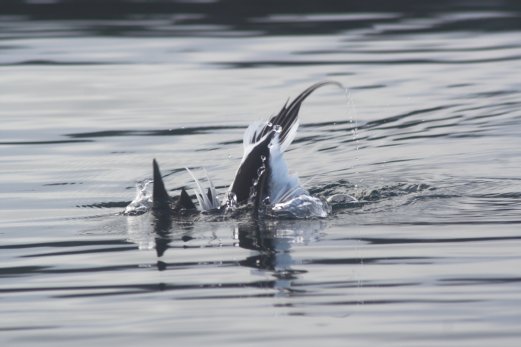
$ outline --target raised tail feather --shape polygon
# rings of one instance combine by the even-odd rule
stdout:
[[[238,204],[243,204],[248,202],[254,181],[259,179],[259,171],[264,164],[269,160],[269,150],[268,146],[272,138],[271,134],[276,130],[278,133],[278,138],[282,152],[289,147],[295,136],[298,126],[298,116],[301,104],[312,92],[321,87],[327,85],[336,85],[343,88],[341,83],[333,81],[325,81],[316,83],[309,87],[296,97],[289,105],[286,103],[277,115],[270,118],[268,122],[264,123],[257,122],[252,124],[246,131],[244,135],[244,148],[245,152],[241,163],[238,169],[229,191],[235,195]]]
[[[264,126],[258,133],[255,138],[256,143],[269,132],[273,130],[273,126],[277,125],[280,127],[279,140],[281,144],[285,144],[282,146],[285,150],[288,147],[292,140],[290,135],[296,133],[296,129],[298,126],[298,116],[300,108],[304,100],[317,89],[326,85],[336,85],[342,88],[345,88],[339,82],[333,81],[321,81],[323,82],[318,82],[312,85],[299,94],[289,105],[285,104],[277,115],[271,117],[268,122]]]

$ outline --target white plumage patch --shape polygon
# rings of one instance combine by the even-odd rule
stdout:
[[[210,198],[203,188],[199,180],[195,176],[189,168],[185,168],[193,179],[196,185],[195,194],[201,211],[205,212],[217,209],[220,207],[219,199],[218,199],[216,190],[211,180],[206,172],[206,178],[209,185],[208,189],[210,193]]]
[[[272,214],[289,216],[295,218],[325,218],[330,212],[330,206],[325,202],[318,198],[311,196],[307,190],[302,187],[298,178],[296,175],[290,175],[286,162],[283,156],[282,146],[279,142],[279,137],[277,133],[270,144],[270,156],[269,163],[270,167],[269,188],[269,193],[270,209]]]

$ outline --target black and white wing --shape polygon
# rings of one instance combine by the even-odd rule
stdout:
[[[265,167],[269,161],[270,150],[268,146],[273,137],[273,133],[278,133],[278,139],[281,151],[285,151],[289,146],[295,137],[299,124],[298,115],[302,103],[312,92],[321,87],[327,85],[336,85],[344,88],[340,83],[332,81],[323,81],[310,86],[294,99],[290,104],[286,103],[277,115],[273,116],[266,122],[255,122],[248,127],[244,134],[243,140],[244,150],[243,158],[230,187],[230,191],[235,197],[237,204],[242,204],[247,203],[251,195],[254,184],[259,178],[259,174]]]

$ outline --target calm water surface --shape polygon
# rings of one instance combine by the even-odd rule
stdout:
[[[262,6],[236,1],[182,2],[106,1],[103,6],[86,1],[19,1],[0,4],[0,345],[5,346],[137,346],[160,343],[221,346],[279,345],[436,346],[519,346],[521,336],[521,7],[516,1],[430,1],[412,5],[408,1],[379,2],[353,6],[325,0],[319,4],[269,1]],[[172,195],[193,184],[184,167],[191,167],[202,178],[205,167],[222,193],[229,185],[242,155],[242,133],[249,123],[276,113],[286,101],[314,82],[335,79],[348,87],[347,95],[332,86],[318,91],[303,104],[300,131],[286,156],[291,170],[317,195],[352,194],[360,203],[337,206],[331,219],[307,221],[196,220],[177,220],[165,230],[156,227],[151,216],[127,217],[119,214],[134,196],[134,183],[151,177],[151,158],[158,158]]]

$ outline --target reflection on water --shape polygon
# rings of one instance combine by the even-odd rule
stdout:
[[[320,233],[327,227],[327,222],[323,220],[250,220],[252,221],[234,222],[227,223],[233,230],[231,247],[239,247],[253,252],[242,260],[237,261],[237,265],[253,269],[261,274],[276,278],[264,283],[260,286],[274,289],[281,293],[294,291],[292,280],[297,280],[300,274],[306,273],[306,270],[296,270],[292,268],[295,263],[291,255],[291,248],[295,245],[307,245],[311,242],[317,242],[320,238]],[[193,224],[186,219],[179,219],[174,221],[170,214],[156,214],[148,213],[143,215],[127,217],[129,240],[137,244],[140,250],[150,250],[155,249],[158,258],[157,269],[163,271],[169,269],[169,264],[163,260],[169,245],[174,241],[188,243],[193,240]],[[174,269],[176,265],[170,264],[170,269]],[[162,290],[166,290],[167,286],[163,285]]]
[[[0,1],[0,258],[0,345],[19,346],[101,345],[128,346],[176,342],[185,345],[239,346],[250,345],[345,345],[347,341],[358,346],[519,345],[521,317],[520,283],[521,141],[521,44],[521,5],[519,1],[321,1],[262,1],[262,5],[240,0],[194,1],[59,0],[55,1]],[[119,214],[134,196],[134,182],[150,179],[150,162],[157,157],[172,196],[193,186],[184,168],[206,168],[219,191],[226,191],[242,155],[242,133],[248,124],[278,111],[287,99],[315,81],[335,79],[349,87],[349,102],[336,90],[317,91],[302,107],[300,132],[286,154],[290,171],[297,173],[312,194],[324,197],[353,196],[358,201],[337,199],[331,219],[311,221],[226,219],[204,216],[182,219],[158,215],[126,216]]]
[[[290,253],[291,245],[296,244],[306,245],[320,240],[320,233],[327,227],[327,220],[255,220],[246,221],[231,221],[225,222],[233,228],[231,239],[239,242],[232,245],[255,251],[255,255],[239,262],[240,265],[270,272],[275,271],[276,275],[284,276],[291,273],[292,262]],[[173,218],[171,214],[159,211],[155,214],[150,212],[139,216],[126,216],[128,240],[137,245],[140,250],[155,250],[158,258],[162,258],[174,240],[185,243],[194,240],[194,216]],[[158,271],[166,270],[166,264],[158,259]],[[211,221],[205,222],[198,223],[212,223]]]
[[[243,248],[255,251],[254,255],[248,257],[239,263],[240,265],[252,268],[275,277],[271,287],[282,293],[292,293],[295,289],[291,281],[299,279],[299,274],[307,272],[304,270],[296,270],[291,267],[295,264],[291,254],[291,247],[295,244],[308,244],[309,242],[318,240],[320,231],[324,230],[326,223],[320,220],[296,221],[283,220],[277,221],[272,220],[268,221],[263,220],[249,223],[238,223],[235,229],[234,235],[234,239],[238,239],[238,245]]]

